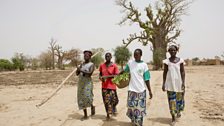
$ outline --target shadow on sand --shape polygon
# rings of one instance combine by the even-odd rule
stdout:
[[[108,121],[107,120],[103,120],[103,122],[102,126],[131,126],[131,123],[130,122],[118,121],[114,119],[112,119]]]
[[[148,120],[152,121],[154,123],[169,124],[168,125],[172,124],[171,123],[171,118],[163,118],[159,117],[161,118],[148,118]]]
[[[108,120],[106,119],[106,115],[95,115],[90,117],[92,118],[90,119],[99,119],[103,121],[103,122],[102,126],[131,126],[131,123],[130,122],[118,121],[112,117]]]
[[[110,118],[112,119],[107,120],[106,117],[106,115],[95,115],[87,117],[90,118],[94,120],[94,119],[98,120],[102,120],[103,122],[102,126],[131,126],[131,123],[130,122],[118,121],[112,117]],[[70,123],[70,121],[75,120],[82,120],[80,119],[84,116],[82,114],[78,113],[71,113],[73,114],[69,114],[67,118],[60,126],[63,126],[67,124],[68,123]]]
[[[73,114],[69,114],[66,120],[64,120],[64,122],[59,126],[63,126],[68,122],[72,120],[82,120],[80,119],[84,116],[78,113],[71,113]]]

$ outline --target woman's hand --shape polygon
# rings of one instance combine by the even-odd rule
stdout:
[[[78,66],[76,71],[80,73],[81,71],[82,64],[79,66]]]
[[[149,99],[152,99],[153,95],[150,91],[149,94]]]
[[[80,69],[82,68],[78,67],[77,67],[76,71],[76,75],[79,75],[80,73]]]
[[[183,91],[185,91],[185,84],[183,83],[181,88],[182,88]]]
[[[101,70],[99,74],[99,79],[103,82],[105,82],[105,80],[102,75],[102,74]]]
[[[116,75],[120,75],[124,73],[124,70],[122,70]]]
[[[102,76],[100,77],[98,78],[103,82],[105,82],[105,80]]]
[[[163,84],[162,87],[162,91],[165,91],[165,84]]]
[[[78,72],[80,72],[80,68],[78,66],[77,71]]]

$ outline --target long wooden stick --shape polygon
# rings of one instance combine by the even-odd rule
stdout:
[[[42,101],[41,103],[36,105],[36,107],[40,107],[41,106],[54,96],[62,87],[67,80],[73,75],[76,70],[75,68],[63,81],[57,88],[54,92],[52,92],[50,96],[47,98],[43,100]],[[100,51],[99,51],[95,53],[92,57],[96,56],[99,52],[102,52]]]
[[[45,103],[51,98],[61,89],[64,84],[72,75],[76,70],[75,68],[63,81],[51,95],[47,98],[43,100],[42,101],[40,104],[36,105],[36,107],[39,107]]]

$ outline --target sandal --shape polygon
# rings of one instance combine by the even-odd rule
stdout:
[[[92,106],[91,109],[91,115],[95,115],[95,106]]]

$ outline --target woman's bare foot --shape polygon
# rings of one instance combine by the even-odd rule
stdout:
[[[81,121],[87,120],[88,118],[88,116],[83,116],[81,119]]]
[[[171,124],[171,126],[175,126],[176,121],[172,121]]]
[[[91,115],[95,115],[95,106],[91,106]]]
[[[111,119],[109,114],[107,114],[106,120],[109,121]]]
[[[181,113],[179,113],[181,112],[177,113],[177,118],[180,118],[181,117]]]
[[[176,120],[175,115],[172,115],[172,119],[171,126],[174,126],[176,122]]]

